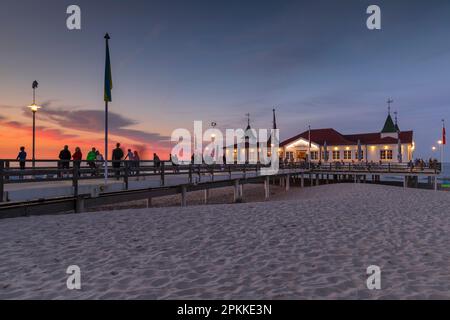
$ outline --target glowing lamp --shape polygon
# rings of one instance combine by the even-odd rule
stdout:
[[[33,103],[34,104],[32,104],[29,106],[27,107],[30,108],[32,112],[37,112],[41,107]]]

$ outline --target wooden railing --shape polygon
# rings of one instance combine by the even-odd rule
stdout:
[[[42,182],[71,181],[75,196],[78,196],[79,182],[85,180],[104,179],[104,161],[87,161],[35,160],[35,167],[32,167],[32,161],[26,161],[23,169],[20,168],[20,162],[16,160],[0,160],[0,202],[3,201],[4,187],[7,184],[12,184]],[[128,190],[129,184],[129,179],[134,178],[156,177],[160,182],[160,186],[165,186],[166,176],[179,175],[184,175],[189,183],[201,182],[203,176],[210,176],[213,181],[216,174],[228,175],[230,180],[233,173],[240,173],[245,177],[247,173],[253,172],[257,175],[261,168],[268,167],[268,165],[256,164],[215,164],[211,165],[203,164],[199,165],[195,164],[182,164],[176,165],[169,161],[161,161],[158,166],[154,161],[143,160],[138,162],[125,160],[127,161],[108,161],[108,179],[116,179],[122,181],[125,185],[125,189]],[[299,168],[304,165],[286,166],[292,168]]]
[[[338,172],[342,171],[355,172],[382,173],[413,173],[424,174],[428,173],[435,174],[439,174],[441,171],[441,163],[437,163],[418,165],[411,165],[407,163],[346,163],[341,163],[338,162],[334,163],[329,163],[323,164],[311,163],[310,169],[313,171],[334,171]]]
[[[4,190],[6,184],[21,183],[66,181],[71,181],[75,196],[78,195],[79,182],[85,180],[104,179],[104,161],[64,161],[51,159],[47,160],[35,160],[35,168],[32,161],[25,161],[25,168],[21,170],[19,160],[0,160],[0,202],[4,201]],[[124,160],[126,161],[108,161],[108,179],[116,179],[124,182],[126,191],[128,190],[130,178],[151,177],[158,177],[161,186],[165,186],[166,176],[177,175],[185,175],[189,183],[201,182],[202,176],[209,175],[213,181],[216,174],[224,175],[228,174],[231,180],[233,173],[240,173],[245,177],[247,172],[256,172],[256,176],[261,168],[270,166],[261,164],[218,164],[210,165],[185,164],[175,165],[169,161],[162,161],[157,166],[153,160],[142,160],[138,162]],[[411,166],[407,164],[373,163],[324,163],[320,164],[314,163],[298,162],[300,163],[280,163],[279,168],[301,171],[308,173],[337,173],[346,172],[366,174],[388,173],[399,174],[440,174],[442,164],[438,163],[430,166]]]

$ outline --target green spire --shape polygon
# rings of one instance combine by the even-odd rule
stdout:
[[[396,127],[394,123],[390,114],[388,114],[388,116],[386,120],[383,128],[381,132],[382,133],[396,133],[397,131]]]

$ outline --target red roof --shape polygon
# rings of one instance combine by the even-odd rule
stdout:
[[[333,145],[356,145],[360,139],[361,144],[394,144],[398,143],[398,139],[387,137],[382,139],[380,133],[369,133],[359,134],[343,135],[335,130],[330,128],[325,129],[311,129],[311,142],[322,145],[326,142],[328,146]],[[284,141],[280,145],[281,147],[289,144],[301,138],[308,140],[309,136],[309,131],[306,131],[298,135]],[[412,143],[413,139],[413,131],[400,132],[399,137],[402,143]]]

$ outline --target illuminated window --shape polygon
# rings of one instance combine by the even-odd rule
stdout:
[[[334,150],[332,154],[333,158],[333,160],[340,160],[340,151],[338,151]]]
[[[330,159],[329,156],[329,151],[327,151],[326,154],[326,159],[325,158],[325,152],[322,152],[322,159],[326,160],[329,160]]]
[[[289,160],[293,160],[294,158],[294,153],[292,152],[288,152],[290,151],[286,152],[286,159]]]
[[[311,160],[317,160],[319,159],[319,155],[318,151],[311,151]]]
[[[361,152],[361,159],[365,158],[364,157],[364,151],[363,150],[359,151]],[[355,154],[355,159],[358,160],[358,152],[356,149]]]
[[[393,158],[393,151],[391,150],[381,150],[380,153],[380,159],[383,160],[392,160]]]
[[[352,152],[349,150],[345,150],[344,153],[344,160],[351,160],[351,156]]]

